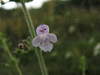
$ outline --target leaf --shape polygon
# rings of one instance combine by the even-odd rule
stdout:
[[[5,4],[2,0],[1,2],[1,5]]]
[[[1,32],[0,33],[0,39],[2,39],[5,35]]]
[[[11,66],[7,63],[5,63],[6,68],[7,67],[9,67]]]
[[[11,62],[11,65],[15,65],[16,64],[14,60],[11,60],[10,64]]]

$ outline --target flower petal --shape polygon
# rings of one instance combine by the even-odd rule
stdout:
[[[57,40],[57,36],[54,34],[49,34],[49,41],[53,42],[54,44]]]
[[[44,24],[39,26],[38,26],[36,30],[37,35],[44,34],[48,34],[49,32],[49,26]]]
[[[36,47],[38,47],[40,45],[41,41],[42,40],[38,37],[40,36],[36,36],[32,41],[32,45]]]
[[[43,32],[48,33],[49,33],[49,26],[45,24],[43,24],[43,28],[47,29]]]
[[[49,42],[45,42],[47,43],[43,42],[39,47],[41,47],[39,48],[45,52],[48,51],[50,52],[53,48],[53,44]]]

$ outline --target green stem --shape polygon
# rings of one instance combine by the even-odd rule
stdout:
[[[30,15],[27,9],[26,8],[24,1],[25,0],[21,0],[22,8],[27,22],[29,28],[29,32],[30,32],[32,38],[34,38],[36,36],[35,29],[32,22]],[[44,61],[41,50],[37,50],[37,48],[35,48],[35,50],[39,63],[42,73],[42,75],[48,75],[48,74]]]
[[[10,52],[8,47],[6,43],[6,39],[4,38],[3,37],[2,42],[3,44],[5,49],[7,52],[11,59],[12,61],[14,59],[11,53]]]
[[[42,63],[45,63],[44,60],[42,53],[42,50],[40,50],[40,56],[42,59],[41,58]],[[43,66],[45,74],[46,75],[48,75],[47,68],[46,70],[46,66],[47,65],[43,64],[44,68]]]
[[[17,64],[15,65],[20,75],[23,75],[20,69]]]
[[[19,67],[18,66],[18,65],[15,61],[15,59],[12,55],[6,43],[6,39],[4,38],[3,37],[2,42],[3,44],[5,49],[10,57],[12,61],[13,60],[14,60],[16,69],[18,70],[19,75],[22,75],[22,73]]]
[[[21,2],[23,11],[24,12],[27,23],[31,37],[34,38],[36,36],[35,29],[33,26],[34,26],[31,19],[30,15],[27,9],[26,8],[24,1],[24,0],[19,1]]]
[[[83,65],[83,74],[81,75],[85,75],[85,65]]]

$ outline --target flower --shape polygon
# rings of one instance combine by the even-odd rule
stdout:
[[[57,38],[55,34],[51,34],[51,33],[49,33],[49,26],[44,24],[37,27],[36,32],[37,33],[37,36],[32,40],[32,44],[34,47],[38,47],[38,45],[41,50],[43,50],[44,52],[49,51],[50,52],[53,49],[53,44],[52,43],[56,43],[57,40]],[[51,42],[53,42],[51,43]]]

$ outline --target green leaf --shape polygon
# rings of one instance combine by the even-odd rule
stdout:
[[[6,68],[7,67],[9,67],[11,66],[7,63],[5,63]]]
[[[33,41],[32,40],[31,36],[28,36],[27,40],[29,41]]]
[[[0,33],[0,38],[2,39],[5,35],[1,32]]]
[[[1,3],[0,1],[1,5],[5,4],[2,0]]]
[[[10,64],[11,62],[11,65],[15,65],[16,64],[14,60],[11,60]]]

